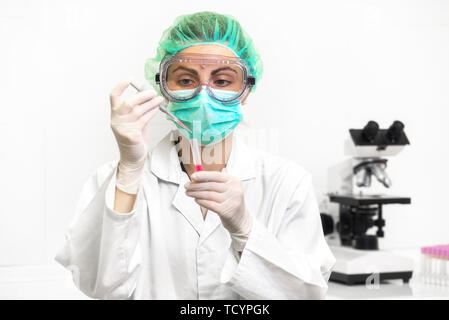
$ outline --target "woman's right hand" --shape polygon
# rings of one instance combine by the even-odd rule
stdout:
[[[158,106],[163,102],[163,98],[157,95],[154,89],[143,90],[132,97],[127,99],[122,98],[123,93],[129,85],[131,81],[127,80],[119,83],[110,93],[111,115],[111,127],[116,139],[120,153],[120,158],[117,179],[117,187],[123,191],[132,194],[137,193],[138,183],[145,163],[148,150],[149,141],[147,141],[148,133],[147,125],[150,119],[154,117],[158,110]]]

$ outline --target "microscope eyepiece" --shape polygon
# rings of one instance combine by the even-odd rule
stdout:
[[[377,135],[379,130],[379,126],[377,122],[373,121],[369,121],[365,126],[362,131],[362,136],[367,142],[372,143],[373,143]]]
[[[394,143],[399,140],[404,130],[404,124],[400,121],[394,121],[387,131],[386,136],[389,141],[393,143]]]

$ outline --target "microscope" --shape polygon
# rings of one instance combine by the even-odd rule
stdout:
[[[383,206],[393,204],[411,204],[411,198],[392,195],[388,192],[393,183],[387,173],[388,158],[395,156],[402,151],[409,141],[404,131],[404,123],[396,121],[387,129],[379,129],[379,125],[374,121],[369,121],[363,129],[349,129],[350,138],[345,142],[345,155],[351,156],[347,160],[329,169],[328,174],[328,195],[330,202],[337,204],[338,210],[331,215],[325,214],[321,215],[324,232],[328,241],[329,245],[337,260],[329,280],[351,285],[365,283],[375,275],[378,280],[402,279],[406,283],[411,278],[414,265],[411,259],[394,254],[379,248],[378,238],[384,237],[385,220],[383,216]],[[328,234],[334,233],[333,217],[337,218],[336,229],[338,236],[334,237],[334,244]]]

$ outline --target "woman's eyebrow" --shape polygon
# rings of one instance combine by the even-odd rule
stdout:
[[[196,70],[182,66],[179,66],[172,71],[173,73],[180,69],[184,70],[193,74],[198,75],[198,72]]]
[[[236,73],[237,75],[237,71],[233,69],[230,67],[223,67],[218,69],[217,69],[211,72],[211,75],[214,75],[219,72],[223,70],[230,70]]]

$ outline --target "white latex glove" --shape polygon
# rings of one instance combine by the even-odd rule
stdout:
[[[231,236],[234,249],[240,252],[243,251],[245,245],[251,231],[252,223],[252,215],[246,210],[241,180],[225,173],[213,171],[199,171],[191,175],[192,182],[187,182],[185,186],[187,195],[194,198],[196,202],[201,206],[217,213],[221,220],[223,225],[229,232]]]
[[[143,90],[132,97],[125,100],[121,96],[130,83],[130,79],[119,83],[110,93],[111,113],[111,127],[116,139],[120,153],[120,159],[118,167],[116,187],[129,194],[137,194],[142,174],[148,151],[148,142],[145,137],[148,137],[147,126],[148,122],[157,112],[163,98],[158,96],[154,89]]]

